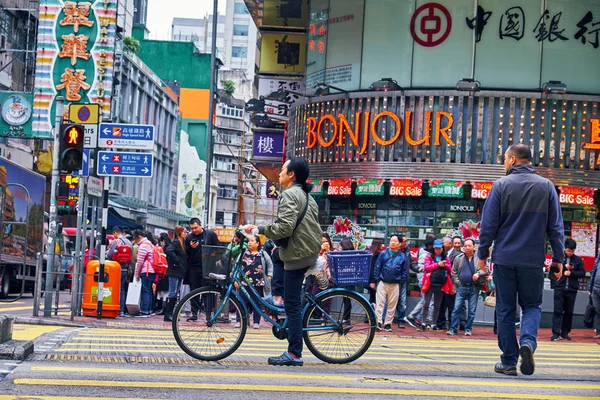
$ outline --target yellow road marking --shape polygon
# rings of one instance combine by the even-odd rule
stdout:
[[[494,357],[481,357],[488,361],[464,360],[447,360],[445,357],[440,359],[434,358],[402,357],[385,357],[378,355],[369,355],[372,353],[368,352],[359,359],[376,360],[399,361],[430,362],[441,362],[449,364],[488,364],[498,359]],[[105,353],[116,352],[125,353],[128,349],[82,348],[69,348],[61,347],[52,351],[64,353],[75,353],[79,352],[86,353]],[[581,363],[547,362],[536,363],[542,365],[578,366],[581,367],[600,367],[600,364],[592,364],[583,359]],[[252,353],[241,351],[236,351],[233,355],[238,356],[255,357],[264,356],[264,353],[259,351]],[[164,354],[183,354],[183,350],[159,350],[158,352]],[[127,352],[136,354],[141,353],[145,350],[152,351],[151,347],[137,351]],[[548,361],[554,360],[561,361],[560,359],[553,359],[549,358]],[[285,349],[285,344],[281,346]],[[541,359],[536,357],[536,361]]]
[[[34,325],[27,328],[18,330],[19,331],[13,331],[13,340],[32,340],[46,333],[51,332],[62,329],[65,327],[57,326]]]
[[[124,343],[100,343],[88,342],[86,343],[64,343],[60,347],[70,347],[81,350],[100,350],[95,348],[108,347],[134,349],[145,349],[149,350],[160,349],[179,349],[178,344],[154,344],[150,345],[146,344]],[[536,360],[549,360],[572,361],[600,361],[600,357],[593,357],[579,356],[574,358],[564,357],[552,357],[536,356]],[[380,354],[384,355],[395,354],[403,354],[407,352],[397,349],[378,349],[371,347],[366,354]],[[453,351],[451,355],[455,355],[464,358],[468,358],[491,359],[487,355],[474,355]],[[281,343],[278,345],[261,345],[262,348],[281,348]],[[437,350],[416,350],[420,352],[428,352],[435,353]],[[501,352],[491,353],[490,354],[498,356]],[[428,357],[434,357],[436,354],[427,354]],[[84,346],[92,347],[89,349]],[[242,343],[242,349],[245,349]],[[443,355],[448,357],[448,354]],[[204,343],[209,343],[205,341]]]
[[[0,395],[0,400],[158,400],[156,399],[143,399],[138,397],[134,398],[119,398],[113,397],[109,398],[103,397],[77,397],[55,396],[44,396],[34,395],[36,396],[28,395]]]
[[[232,372],[234,371],[224,372],[200,371],[199,372],[185,371],[155,370],[151,369],[101,368],[56,367],[32,366],[31,371],[55,372],[124,374],[135,375],[195,377],[225,377],[270,379],[275,378],[279,379],[331,381],[364,381],[364,378],[350,377],[335,375],[297,374],[264,373]],[[374,378],[365,380],[370,381],[409,384],[459,385],[474,386],[506,387],[506,381],[491,381],[486,379],[476,380],[438,380],[416,379],[380,379]],[[589,385],[562,383],[553,384],[546,382],[542,383],[530,382],[510,382],[511,387],[563,389],[600,390],[600,385]]]
[[[247,384],[215,384],[168,382],[142,381],[83,380],[26,379],[15,379],[13,384],[22,385],[73,386],[96,387],[112,387],[172,389],[228,390],[234,391],[310,393],[326,393],[390,395],[403,395],[445,397],[495,398],[512,399],[517,398],[530,400],[565,400],[596,399],[599,397],[563,395],[535,394],[523,393],[463,392],[393,389],[386,389],[363,387],[350,387],[342,388],[338,387],[265,385]]]
[[[31,310],[33,309],[33,305],[29,306],[25,306],[9,307],[4,307],[0,306],[0,313],[2,313],[10,311],[22,311]],[[67,305],[59,305],[59,309],[62,308],[67,308],[71,306]],[[43,308],[40,308],[40,311],[43,311]],[[54,307],[51,309],[54,310]]]

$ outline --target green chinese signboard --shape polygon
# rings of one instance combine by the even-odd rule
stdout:
[[[429,182],[428,196],[431,197],[456,198],[463,198],[464,194],[463,181],[445,180],[433,180]]]
[[[314,196],[322,196],[324,193],[323,179],[315,179],[310,182],[313,186],[312,191],[309,193]]]
[[[33,94],[17,92],[2,92],[0,95],[0,112],[1,116],[0,121],[0,137],[5,137],[26,138],[30,137],[32,129],[32,114]]]
[[[383,179],[370,178],[366,179],[357,180],[357,184],[355,192],[356,195],[366,195],[383,196],[384,192]]]

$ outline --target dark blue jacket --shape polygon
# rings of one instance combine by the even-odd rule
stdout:
[[[594,265],[589,282],[588,283],[588,292],[592,292],[593,287],[595,278],[597,273],[598,273],[598,269],[600,269],[600,253],[599,253],[595,261]]]
[[[377,259],[371,279],[371,282],[377,282],[381,281],[387,283],[405,283],[408,273],[409,264],[407,260],[406,256],[403,252],[399,251],[395,254],[391,255],[389,250],[386,249],[380,253]]]
[[[554,262],[562,262],[564,255],[564,231],[563,220],[558,197],[552,182],[536,174],[533,165],[518,164],[512,167],[504,177],[495,182],[484,206],[480,230],[478,257],[486,260],[489,255],[489,249],[493,242],[492,262],[499,265],[512,265],[526,267],[543,267],[546,253],[546,235],[548,236],[552,249]]]

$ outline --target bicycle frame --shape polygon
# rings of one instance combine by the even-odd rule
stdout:
[[[249,300],[252,309],[258,311],[259,314],[277,329],[283,329],[287,328],[287,319],[281,324],[263,312],[260,306],[267,308],[275,312],[285,312],[284,308],[275,306],[266,302],[258,293],[249,281],[247,277],[241,273],[241,265],[236,263],[232,276],[232,281],[226,286],[227,290],[220,307],[215,312],[213,316],[207,323],[212,324],[216,323],[217,317],[222,313],[229,298],[233,294],[242,304],[246,313],[250,311],[245,300]],[[302,317],[311,305],[315,305],[323,314],[323,319],[330,321],[334,326],[323,326],[305,327],[302,331],[322,331],[342,328],[342,324],[337,321],[328,314],[318,303],[318,299],[330,293],[341,292],[353,292],[343,288],[333,288],[320,293],[314,298],[307,293],[303,293],[306,303],[302,311]],[[241,294],[234,290],[235,284],[237,283]],[[258,303],[254,300],[258,298]],[[247,288],[249,288],[250,294]]]

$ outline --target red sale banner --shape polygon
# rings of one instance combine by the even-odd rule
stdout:
[[[329,180],[329,188],[328,186],[327,194],[331,196],[351,196],[351,186],[352,182],[351,179],[339,179],[333,179]]]
[[[422,188],[423,180],[397,179],[391,179],[390,196],[413,197],[421,197],[423,193],[422,192]]]
[[[592,206],[594,202],[593,196],[596,189],[592,188],[570,187],[559,187],[560,193],[560,203],[565,204],[579,205],[586,206]]]
[[[476,199],[486,199],[488,196],[490,192],[493,185],[493,182],[471,182],[472,186],[471,194],[471,198]]]

